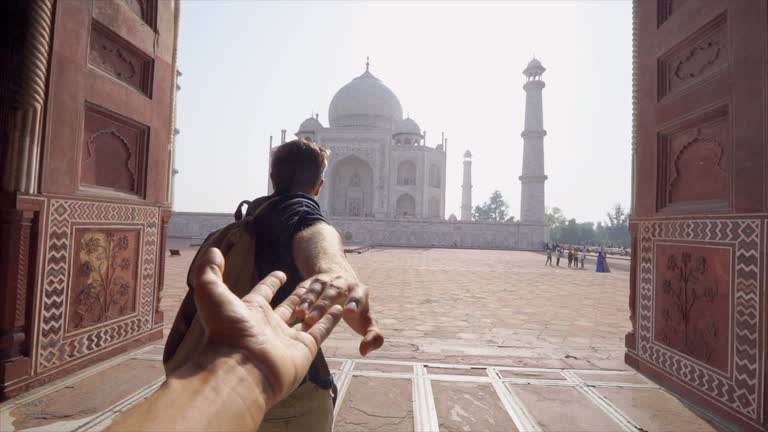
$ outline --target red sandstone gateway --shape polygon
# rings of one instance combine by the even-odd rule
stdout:
[[[677,394],[721,418],[727,424],[741,430],[765,430],[768,405],[766,397],[766,220],[768,216],[767,105],[768,5],[765,1],[696,1],[660,0],[634,2],[634,78],[633,209],[630,227],[633,242],[630,299],[632,330],[626,337],[627,362]]]

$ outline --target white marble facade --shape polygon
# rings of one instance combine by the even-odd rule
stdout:
[[[329,125],[325,127],[315,115],[301,123],[294,136],[316,142],[332,151],[325,177],[325,186],[319,198],[320,205],[326,215],[333,217],[431,219],[436,220],[445,219],[445,205],[446,139],[434,146],[426,145],[425,135],[415,121],[409,117],[403,118],[402,107],[398,98],[383,82],[372,74],[367,64],[365,72],[341,88],[332,99],[329,109]]]
[[[326,185],[319,198],[322,210],[347,243],[383,246],[440,247],[540,250],[550,236],[544,220],[544,166],[543,139],[544,135],[541,97],[543,65],[534,59],[523,73],[529,78],[524,86],[527,94],[523,158],[521,206],[521,222],[479,222],[471,220],[472,202],[471,152],[464,152],[461,221],[454,215],[446,219],[445,213],[447,140],[441,137],[440,143],[434,146],[425,145],[425,134],[414,120],[403,116],[402,107],[396,95],[366,68],[365,72],[340,89],[331,102],[329,110],[329,125],[325,127],[315,115],[301,123],[295,135],[319,143],[332,151],[325,177]],[[168,225],[168,238],[187,239],[195,242],[232,221],[231,214],[197,213],[175,213]],[[280,143],[287,141],[283,130]]]

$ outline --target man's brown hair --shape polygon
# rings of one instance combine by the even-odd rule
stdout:
[[[300,139],[287,142],[276,148],[272,154],[270,170],[270,176],[275,193],[305,192],[316,187],[322,178],[327,165],[327,158],[331,151],[315,143]]]

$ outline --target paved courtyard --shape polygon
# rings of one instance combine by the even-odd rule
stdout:
[[[639,431],[703,431],[712,429],[677,400],[623,364],[623,339],[628,329],[628,273],[617,264],[613,273],[597,275],[591,262],[588,270],[543,267],[544,257],[530,252],[429,249],[375,249],[348,255],[359,276],[373,288],[372,303],[387,339],[384,347],[363,360],[357,352],[358,337],[342,324],[323,346],[340,390],[335,431]],[[0,405],[0,430],[100,430],[109,425],[113,416],[148,396],[162,383],[161,340],[33,391]],[[178,258],[168,258],[163,305],[168,329],[186,289],[184,276],[195,250],[186,248]]]

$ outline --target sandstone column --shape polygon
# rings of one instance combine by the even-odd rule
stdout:
[[[463,175],[462,194],[461,217],[461,221],[468,221],[472,220],[472,199],[471,168],[471,153],[468,149],[464,154],[464,160],[463,164],[464,168]]]
[[[548,178],[544,173],[544,159],[543,140],[546,133],[543,127],[542,93],[545,83],[541,80],[541,76],[546,70],[538,60],[534,58],[522,73],[528,78],[523,88],[526,92],[525,127],[521,135],[524,142],[522,175],[518,178],[521,182],[521,222],[541,223],[545,222],[545,182]]]

